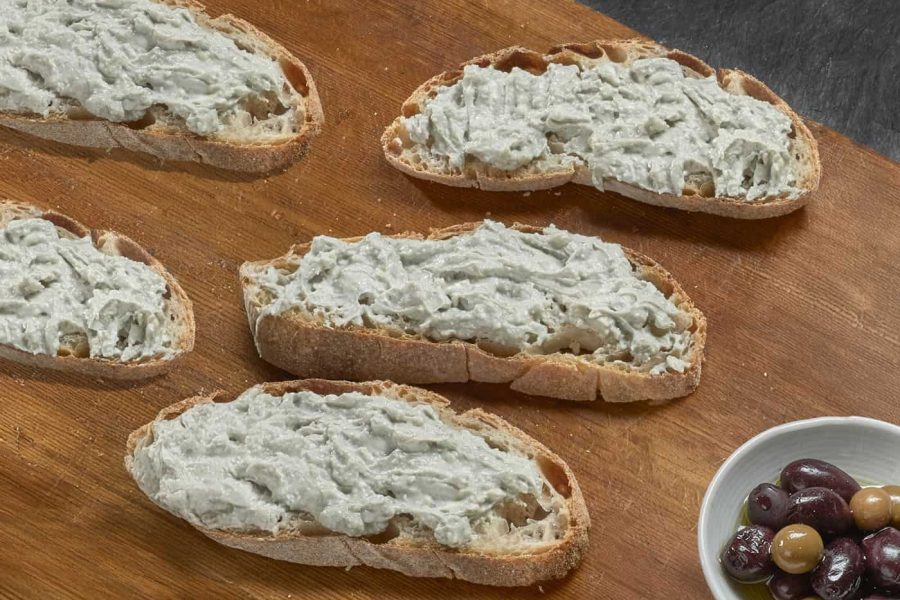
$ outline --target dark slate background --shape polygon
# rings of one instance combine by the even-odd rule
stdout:
[[[580,0],[586,4],[663,44],[696,55],[714,67],[739,68],[759,78],[804,116],[820,122],[896,160],[900,160],[900,0]]]

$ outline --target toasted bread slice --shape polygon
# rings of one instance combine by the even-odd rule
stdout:
[[[241,116],[212,134],[198,134],[189,129],[184,118],[175,115],[168,106],[157,104],[150,106],[141,118],[115,122],[95,116],[73,98],[56,94],[61,110],[53,110],[44,115],[25,110],[6,109],[0,112],[0,124],[38,137],[73,145],[111,149],[119,147],[133,151],[147,153],[165,160],[199,162],[225,169],[247,172],[267,172],[288,166],[304,155],[312,138],[320,131],[324,118],[316,87],[306,66],[282,46],[250,24],[229,14],[212,18],[205,13],[203,5],[192,0],[151,0],[151,4],[186,12],[201,29],[232,40],[237,49],[274,62],[284,79],[283,87],[265,97],[245,97],[239,107],[231,107]],[[179,42],[176,34],[165,34],[172,37],[156,47]],[[175,81],[174,68],[169,82]],[[152,90],[153,84],[140,84]]]
[[[750,97],[772,105],[790,120],[789,147],[790,159],[797,175],[795,198],[786,193],[749,200],[739,197],[717,196],[712,178],[687,177],[682,195],[655,192],[611,177],[603,177],[603,188],[646,203],[692,211],[700,211],[729,217],[751,219],[774,217],[797,210],[809,201],[811,192],[818,187],[821,169],[816,141],[802,120],[784,101],[758,80],[741,71],[725,69],[715,70],[694,56],[647,41],[633,40],[602,40],[578,44],[564,44],[553,48],[546,54],[520,47],[511,47],[470,60],[454,70],[441,73],[420,86],[403,104],[401,114],[384,132],[382,142],[384,154],[391,165],[412,176],[452,186],[473,187],[493,191],[525,191],[547,189],[571,182],[593,186],[591,169],[582,158],[552,153],[511,171],[496,168],[467,153],[463,168],[452,168],[431,154],[428,146],[412,140],[403,120],[419,114],[440,89],[454,84],[461,79],[466,66],[490,67],[506,73],[517,67],[533,74],[544,73],[550,64],[575,65],[585,69],[611,62],[628,66],[642,58],[666,58],[679,63],[686,77],[699,78],[715,76],[721,88],[733,95]]]
[[[297,268],[310,247],[308,243],[294,246],[283,256],[270,260],[245,263],[240,270],[245,308],[258,351],[263,359],[298,376],[362,381],[382,378],[413,384],[474,381],[509,384],[511,388],[522,393],[578,401],[594,401],[600,395],[608,402],[626,402],[644,400],[666,400],[687,395],[699,385],[706,335],[706,320],[676,280],[653,260],[627,248],[623,250],[637,277],[651,283],[689,319],[690,344],[684,372],[667,371],[656,374],[625,366],[588,360],[590,355],[566,352],[547,354],[497,352],[489,344],[458,340],[436,342],[424,337],[379,328],[351,325],[339,327],[327,326],[318,318],[299,308],[275,314],[263,310],[274,300],[259,284],[258,275],[270,267],[291,271]],[[400,233],[392,238],[440,240],[471,233],[480,223],[470,223],[431,231],[427,237],[413,233]],[[529,233],[542,233],[541,228],[515,224],[511,229]],[[348,238],[345,242],[354,242],[363,238]]]
[[[225,545],[276,559],[308,565],[347,567],[362,565],[398,571],[410,576],[454,578],[481,584],[500,586],[524,586],[543,580],[562,577],[579,563],[588,542],[589,517],[584,499],[574,475],[566,463],[543,445],[497,416],[476,409],[460,414],[454,412],[445,398],[425,390],[381,381],[360,383],[319,380],[302,380],[263,384],[255,389],[277,397],[293,392],[309,391],[321,395],[338,395],[355,392],[370,396],[379,396],[413,405],[431,405],[440,421],[454,429],[464,430],[484,439],[490,448],[525,458],[540,472],[545,499],[554,508],[542,510],[531,502],[525,513],[512,518],[495,505],[491,514],[509,525],[479,531],[474,542],[457,548],[438,543],[427,528],[415,527],[402,515],[394,516],[385,532],[363,537],[354,537],[336,533],[325,528],[308,513],[306,519],[298,513],[288,526],[272,532],[212,529],[193,523],[202,533]],[[165,510],[171,510],[155,499],[153,487],[159,484],[144,452],[154,442],[159,422],[177,418],[193,407],[226,400],[220,393],[190,398],[162,410],[155,420],[134,431],[128,438],[125,465],[145,493]],[[526,524],[551,519],[553,537],[531,533]],[[194,423],[203,416],[191,416]]]
[[[94,246],[104,254],[124,257],[147,266],[164,280],[166,287],[164,310],[169,319],[174,341],[171,351],[165,356],[158,356],[137,360],[123,361],[111,358],[90,357],[88,341],[84,335],[69,336],[61,340],[58,355],[52,355],[31,353],[6,344],[0,344],[0,358],[33,367],[64,371],[117,380],[133,380],[156,376],[170,370],[176,362],[193,348],[195,332],[194,316],[191,302],[176,280],[159,261],[131,239],[111,231],[93,230],[62,214],[52,211],[44,211],[32,205],[7,200],[0,202],[0,231],[4,230],[12,221],[22,219],[43,219],[53,224],[62,239],[72,239],[90,236]]]

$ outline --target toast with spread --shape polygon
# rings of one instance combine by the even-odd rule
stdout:
[[[154,376],[169,370],[177,360],[192,349],[194,341],[194,319],[190,300],[174,278],[161,263],[131,239],[110,231],[92,230],[64,215],[14,201],[0,201],[0,358],[35,367],[80,373],[104,378],[128,380]]]
[[[296,246],[277,259],[244,263],[240,271],[246,314],[261,358],[298,376],[362,381],[380,378],[414,384],[473,381],[503,383],[522,393],[574,400],[595,400],[600,394],[607,401],[665,400],[689,394],[699,383],[707,321],[675,279],[654,261],[619,245],[549,227],[545,229],[487,221],[432,231],[427,237],[411,232],[388,237],[377,233],[344,240],[323,236]]]
[[[217,394],[193,397],[165,409],[151,422],[129,435],[124,463],[142,491],[158,506],[189,522],[216,542],[272,558],[308,565],[347,567],[362,565],[394,570],[410,576],[454,578],[485,585],[522,586],[563,576],[578,564],[588,543],[589,515],[578,484],[567,464],[543,445],[500,418],[476,409],[458,415],[443,397],[421,389],[384,382],[357,383],[317,380],[262,383],[229,402]]]
[[[753,219],[780,216],[804,206],[818,185],[821,170],[816,141],[799,116],[785,102],[755,78],[738,70],[715,70],[696,57],[643,40],[605,40],[557,46],[545,54],[515,46],[476,58],[425,82],[403,104],[400,115],[385,131],[381,141],[388,163],[409,175],[449,185],[500,191],[540,190],[572,182],[611,191],[646,203],[737,218]]]
[[[231,15],[210,18],[201,4],[188,0],[138,0],[56,3],[0,0],[5,23],[0,26],[0,124],[35,136],[74,145],[104,148],[120,147],[173,161],[194,161],[236,171],[265,172],[287,166],[300,158],[324,121],[316,87],[306,67],[286,49],[248,23]]]

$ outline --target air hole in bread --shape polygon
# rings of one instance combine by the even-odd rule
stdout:
[[[541,455],[534,458],[539,468],[546,479],[561,496],[567,498],[571,497],[571,489],[568,478],[562,466],[545,456]]]
[[[86,109],[80,106],[74,105],[66,110],[66,118],[70,120],[79,121],[97,120],[97,117]]]
[[[494,356],[505,358],[513,356],[519,353],[518,349],[496,343],[486,340],[476,340],[475,343],[477,347]]]
[[[605,53],[604,49],[596,44],[592,43],[572,43],[570,44],[565,44],[551,49],[551,53],[554,53],[568,50],[586,57],[596,59],[603,57]]]
[[[65,215],[50,212],[42,215],[39,217],[50,222],[57,227],[71,233],[77,237],[83,237],[89,233],[89,231]]]
[[[132,241],[124,238],[119,237],[117,238],[106,238],[103,244],[109,243],[113,244],[120,255],[134,261],[149,265],[150,263],[150,257],[145,250]]]
[[[384,531],[374,535],[364,537],[365,540],[374,544],[385,544],[400,536],[400,527],[397,522],[398,520],[411,521],[410,515],[400,514],[389,521],[387,526]]]
[[[704,77],[708,77],[717,73],[714,69],[693,56],[677,50],[672,50],[665,57],[676,62],[685,67],[691,71]],[[721,78],[722,71],[718,74]],[[720,77],[720,83],[724,83]]]
[[[578,58],[573,56],[570,54],[560,54],[553,57],[553,62],[556,64],[568,66],[577,66],[581,70],[582,68]]]
[[[497,70],[508,72],[515,68],[519,68],[529,72],[535,75],[539,75],[545,72],[549,63],[539,54],[535,52],[523,50],[515,50],[507,56],[496,62],[494,66]]]
[[[604,51],[610,61],[617,63],[623,63],[627,61],[628,57],[628,53],[622,48],[611,45],[600,45],[599,47],[601,55]]]
[[[56,356],[64,357],[89,358],[90,350],[87,338],[83,333],[72,332],[61,336],[59,349]]]
[[[496,506],[495,511],[497,515],[504,519],[509,523],[517,527],[521,527],[527,524],[529,520],[541,521],[551,513],[542,508],[533,494],[527,494],[517,499],[508,500]]]
[[[309,92],[309,87],[306,76],[302,69],[293,62],[286,60],[280,60],[279,65],[289,83],[303,96],[307,96]]]
[[[284,114],[289,110],[278,99],[276,93],[271,91],[263,94],[254,95],[243,98],[240,102],[240,108],[248,113],[255,119],[259,121],[263,121],[268,119],[273,116],[279,116]]]
[[[702,184],[701,184],[698,190],[698,195],[705,198],[710,198],[715,196],[715,186],[712,181],[708,181]]]
[[[156,123],[156,117],[152,111],[148,110],[141,119],[124,123],[129,128],[135,130],[142,130],[148,128]]]

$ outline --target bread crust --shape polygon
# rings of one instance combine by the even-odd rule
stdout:
[[[259,289],[254,283],[252,274],[260,268],[282,264],[291,257],[302,257],[309,249],[309,244],[294,245],[285,255],[272,260],[243,263],[241,270],[241,281],[246,313],[260,356],[265,360],[297,376],[363,381],[378,378],[413,384],[474,381],[509,384],[512,389],[527,394],[577,401],[594,401],[601,395],[607,402],[662,401],[688,395],[699,385],[706,338],[706,319],[676,280],[655,261],[632,250],[623,248],[630,262],[650,281],[692,318],[692,347],[690,366],[684,373],[667,372],[656,375],[593,362],[574,354],[539,355],[522,353],[511,356],[499,356],[473,343],[461,341],[436,342],[412,335],[395,335],[380,329],[351,326],[340,328],[327,327],[296,311],[260,317]],[[427,237],[409,232],[391,236],[397,238],[438,240],[470,232],[480,223],[468,223],[441,229],[433,229]],[[538,233],[543,229],[516,223],[512,227],[519,231]],[[362,239],[357,237],[344,240],[350,242]]]
[[[303,100],[303,114],[298,114],[297,133],[277,143],[247,144],[209,139],[187,131],[172,129],[139,129],[101,119],[79,120],[60,114],[52,114],[47,118],[37,115],[0,112],[0,125],[38,137],[70,145],[108,149],[119,148],[149,154],[164,160],[174,161],[197,162],[228,170],[255,173],[264,173],[286,168],[306,154],[311,141],[319,132],[324,122],[324,116],[315,84],[307,67],[280,44],[249,23],[230,14],[212,18],[206,13],[203,5],[192,0],[155,0],[161,3],[188,9],[194,14],[199,24],[241,41],[279,61],[289,80]]]
[[[413,92],[402,106],[401,116],[386,128],[381,140],[385,157],[392,166],[411,176],[457,187],[474,187],[489,191],[531,191],[551,188],[570,182],[593,187],[590,170],[584,165],[561,166],[550,171],[540,172],[528,165],[512,172],[493,168],[471,157],[463,173],[456,174],[444,173],[428,170],[426,166],[409,161],[402,155],[404,134],[401,119],[419,113],[425,102],[438,88],[452,84],[462,77],[463,69],[466,65],[493,66],[501,70],[508,70],[515,66],[541,73],[549,63],[589,65],[605,59],[628,64],[640,58],[663,57],[675,60],[690,74],[706,77],[715,75],[722,89],[737,95],[747,95],[773,105],[791,120],[799,162],[803,167],[798,185],[803,191],[798,198],[768,197],[749,202],[738,198],[705,196],[698,192],[688,195],[675,195],[655,192],[616,180],[603,181],[605,189],[645,203],[742,219],[757,219],[781,216],[805,206],[811,199],[810,192],[817,189],[821,173],[821,164],[815,139],[803,121],[783,100],[757,79],[739,70],[714,69],[696,57],[678,50],[671,50],[656,43],[637,39],[601,40],[584,43],[570,43],[553,47],[544,55],[522,47],[510,47],[472,59],[460,65],[458,69],[442,73],[430,79]]]
[[[170,296],[170,312],[179,324],[175,354],[170,358],[157,358],[141,361],[120,362],[115,359],[33,354],[8,345],[0,344],[0,358],[31,367],[76,373],[113,380],[135,380],[153,377],[167,372],[193,348],[195,336],[195,326],[192,303],[173,275],[155,258],[130,238],[111,231],[94,230],[63,214],[51,210],[45,211],[33,205],[9,200],[0,200],[0,229],[5,228],[10,221],[25,218],[40,218],[50,221],[59,228],[79,238],[90,235],[95,247],[111,250],[117,254],[147,265],[164,279]]]
[[[370,395],[377,394],[414,403],[426,403],[434,406],[443,421],[472,430],[480,431],[490,438],[512,445],[534,457],[558,492],[564,496],[570,524],[561,540],[536,545],[533,552],[517,554],[489,553],[445,547],[432,541],[400,537],[382,541],[333,533],[308,522],[304,528],[274,534],[255,534],[214,530],[198,527],[201,532],[221,544],[275,559],[316,566],[350,567],[363,565],[397,571],[414,577],[447,577],[492,586],[523,586],[549,579],[561,578],[579,563],[588,543],[589,517],[587,507],[574,474],[565,462],[542,444],[497,416],[475,409],[459,414],[454,412],[445,398],[429,391],[386,381],[356,383],[312,379],[261,384],[265,392],[275,395],[304,390],[325,394],[356,392]],[[133,432],[127,440],[125,466],[131,474],[135,450],[153,441],[153,425],[160,421],[174,418],[194,406],[212,402],[233,400],[219,393],[192,397],[162,410],[154,420]]]

